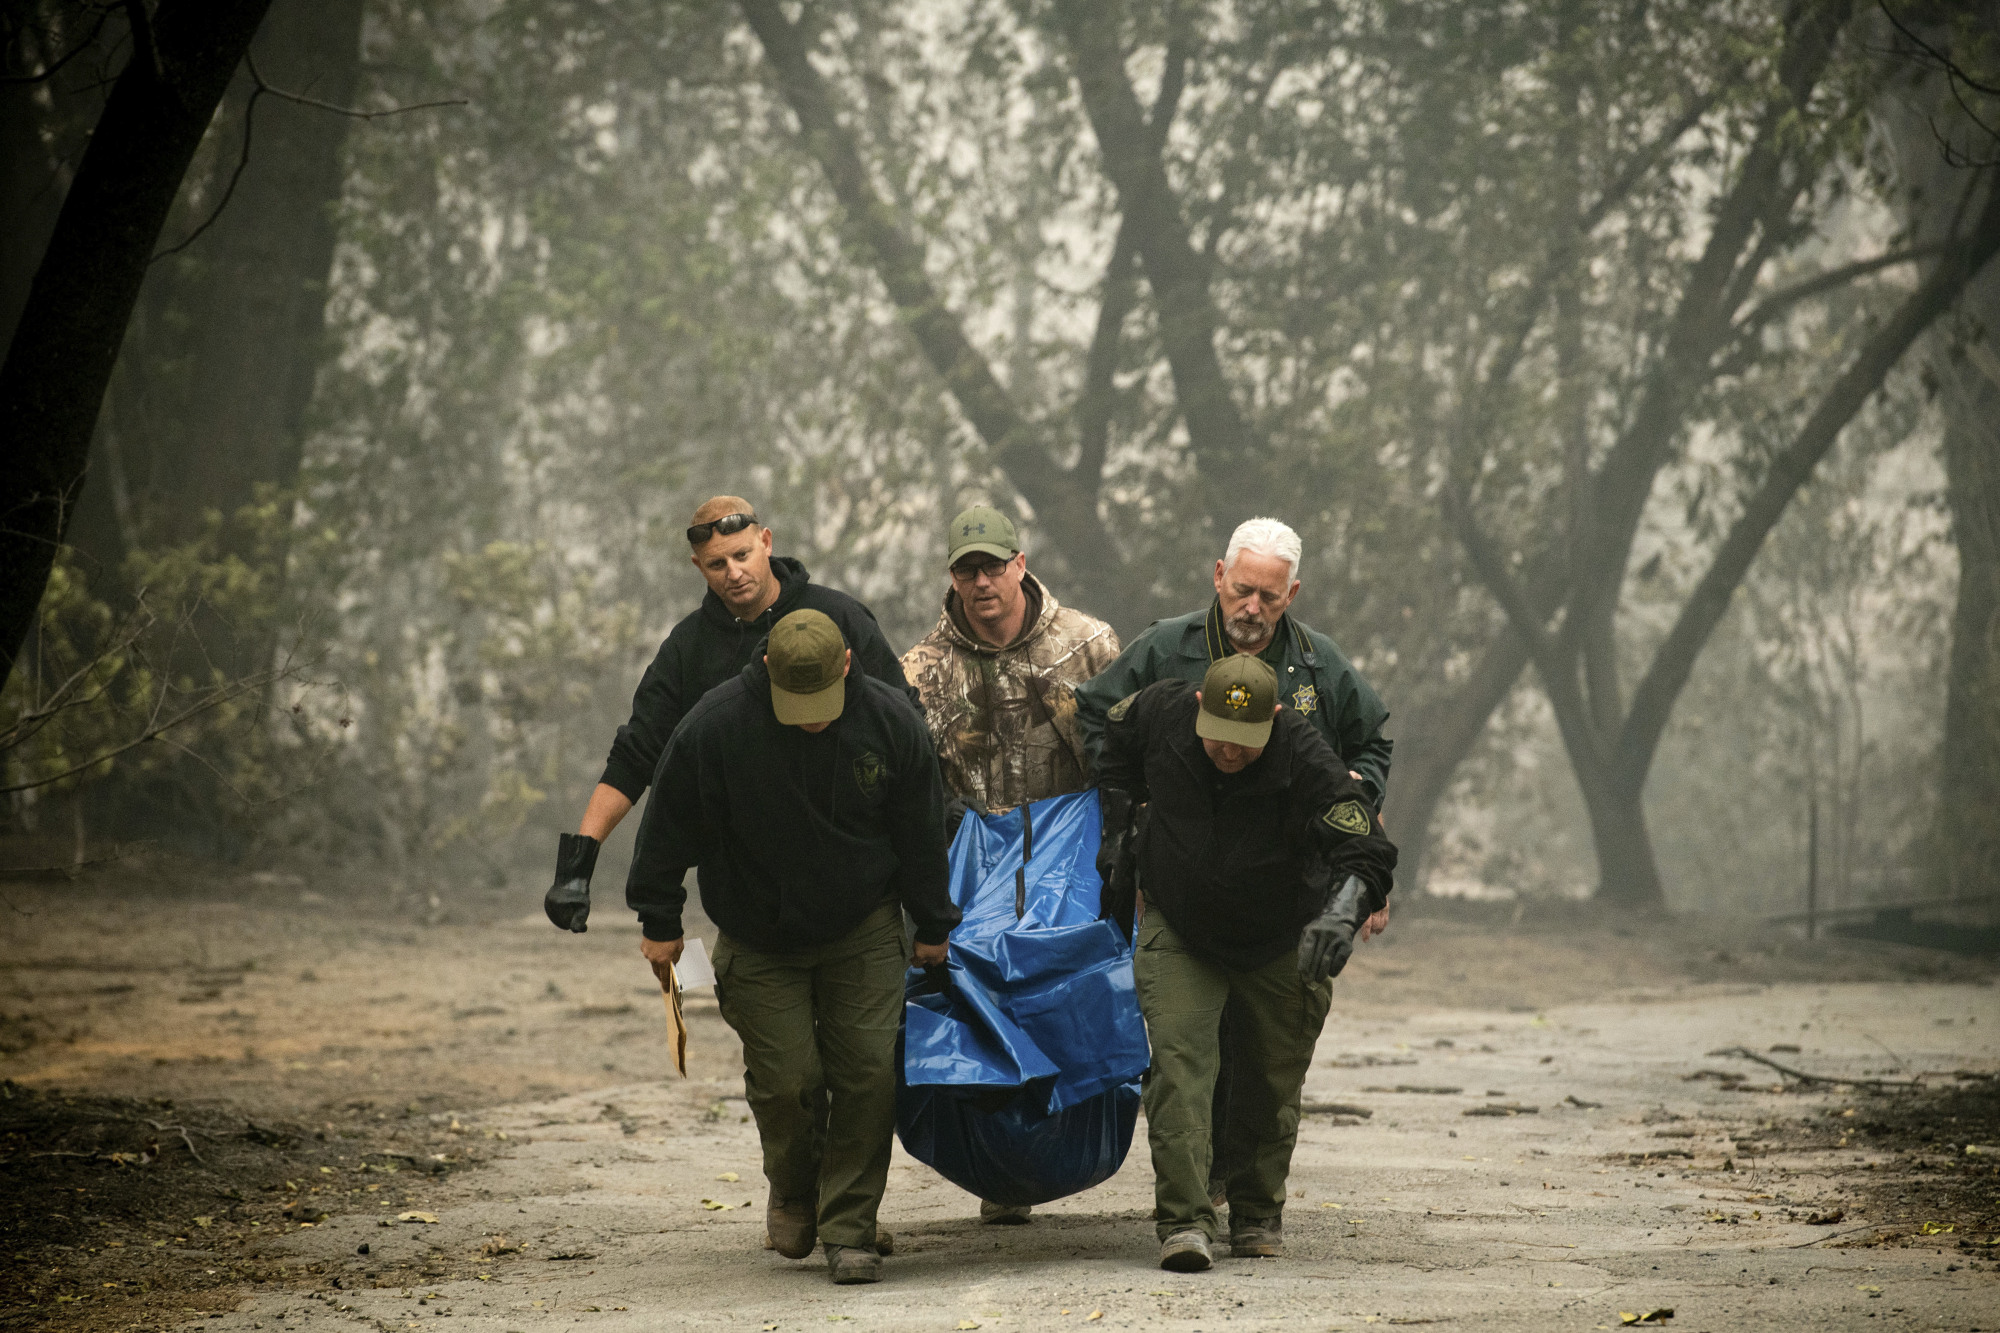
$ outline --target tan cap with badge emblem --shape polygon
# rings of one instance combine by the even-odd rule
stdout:
[[[845,694],[844,683],[847,648],[836,624],[822,612],[809,609],[792,612],[779,620],[770,633],[766,649],[773,708],[779,722],[793,726],[832,722],[841,715]]]
[[[1195,721],[1198,737],[1260,750],[1268,744],[1276,709],[1276,672],[1258,657],[1232,653],[1211,664],[1202,682],[1200,707]]]

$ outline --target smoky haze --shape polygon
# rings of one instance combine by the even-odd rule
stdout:
[[[684,529],[708,497],[747,496],[782,554],[866,605],[899,655],[939,622],[951,516],[978,503],[1013,516],[1033,575],[1124,638],[1211,604],[1213,567],[1238,523],[1271,515],[1303,540],[1295,619],[1329,636],[1387,705],[1393,752],[1382,819],[1401,852],[1387,934],[1362,936],[1307,1076],[1290,1199],[1293,1260],[1154,1291],[1145,1156],[1017,1229],[981,1229],[978,1202],[899,1154],[882,1216],[903,1235],[874,1317],[886,1328],[1260,1319],[1620,1326],[1853,1327],[1906,1312],[1954,1328],[1995,1306],[2000,1034],[2000,49],[1981,6],[1928,0],[1110,3],[1090,0],[19,0],[0,15],[0,792],[0,1168],[8,1317],[39,1327],[301,1326],[309,1300],[380,1325],[486,1310],[540,1333],[590,1312],[780,1328],[841,1318],[757,1248],[759,1160],[737,1041],[711,993],[686,995],[687,1068],[674,1068],[622,888],[640,813],[604,842],[589,933],[553,932],[540,905],[662,639],[703,602]]]

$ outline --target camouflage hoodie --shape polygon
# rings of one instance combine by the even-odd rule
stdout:
[[[1062,605],[1031,573],[1022,585],[1029,604],[1023,634],[1003,650],[992,647],[970,633],[955,591],[947,591],[939,624],[902,657],[904,675],[919,693],[947,790],[992,812],[1083,788],[1088,783],[1082,738],[1077,728],[1074,689],[1117,658],[1120,642],[1108,624]]]

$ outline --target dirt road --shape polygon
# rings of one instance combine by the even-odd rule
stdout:
[[[1224,1260],[1208,1275],[1168,1275],[1154,1267],[1143,1131],[1122,1173],[1096,1190],[1040,1209],[1028,1228],[979,1227],[974,1200],[898,1152],[882,1219],[898,1240],[880,1287],[832,1288],[818,1263],[789,1263],[761,1249],[762,1180],[731,1037],[704,996],[693,999],[692,1079],[664,1080],[658,999],[634,958],[634,932],[610,923],[564,939],[533,917],[464,924],[377,923],[277,888],[249,906],[197,899],[123,902],[120,930],[100,930],[102,898],[12,889],[2,1072],[21,1088],[172,1100],[179,1124],[212,1126],[181,1149],[164,1132],[152,1163],[31,1159],[25,1139],[7,1159],[10,1191],[37,1165],[72,1172],[51,1188],[133,1200],[92,1220],[66,1205],[60,1242],[17,1221],[6,1323],[33,1328],[383,1329],[734,1328],[1333,1328],[1432,1323],[1487,1330],[1620,1327],[1621,1316],[1672,1307],[1678,1330],[1892,1326],[1999,1329],[2000,1119],[1989,1075],[2000,1069],[2000,995],[1978,968],[1918,953],[1753,938],[1494,928],[1435,918],[1402,921],[1343,978],[1306,1098],[1369,1113],[1309,1115],[1295,1163],[1284,1260]],[[1835,1084],[1806,1089],[1727,1047],[1837,1079],[1929,1077],[1938,1091],[1874,1094]],[[238,1143],[232,1116],[289,1125],[297,1148]],[[224,1138],[245,1155],[237,1169],[220,1162]]]

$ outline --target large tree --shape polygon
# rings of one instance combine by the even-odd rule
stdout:
[[[144,4],[125,5],[128,55],[67,191],[0,366],[0,436],[9,444],[0,459],[0,670],[11,675],[83,486],[94,425],[134,306],[184,175],[271,0],[166,0],[149,12]]]

